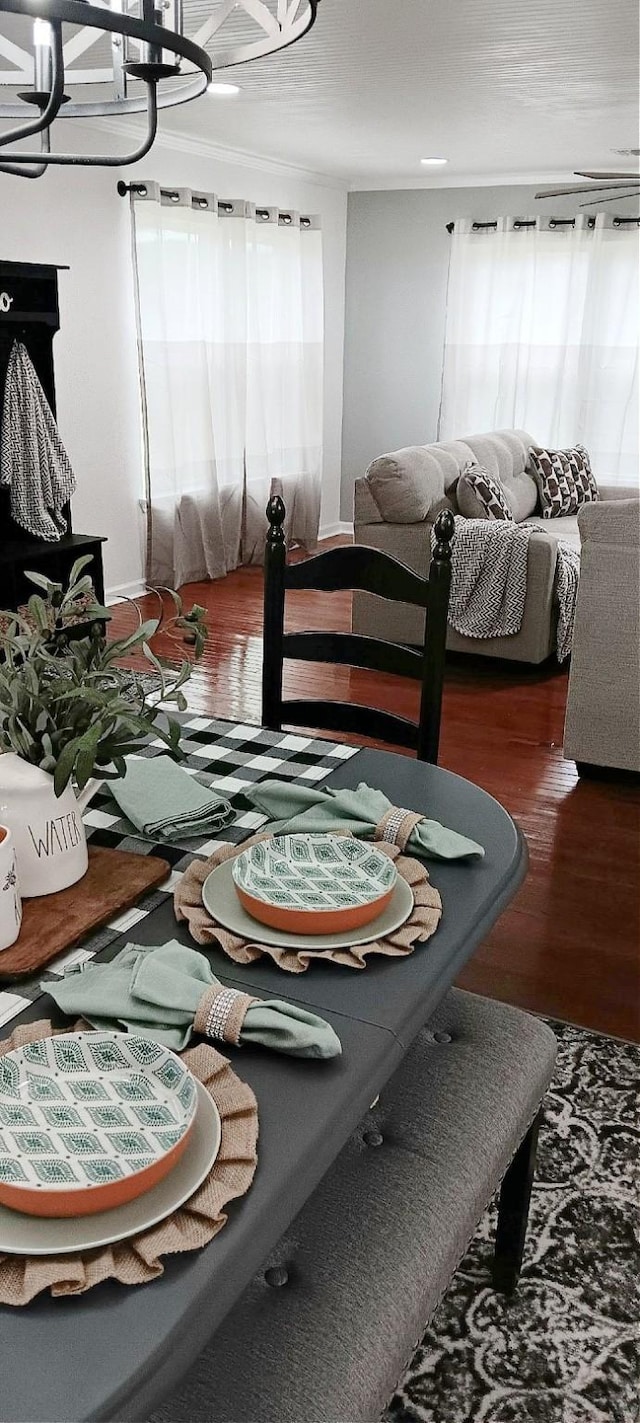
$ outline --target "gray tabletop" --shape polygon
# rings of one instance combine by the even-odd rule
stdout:
[[[525,843],[507,812],[485,792],[449,772],[386,752],[363,750],[333,773],[325,785],[354,787],[361,779],[384,790],[394,804],[421,811],[485,845],[483,862],[429,863],[430,878],[442,893],[444,913],[436,935],[405,960],[370,960],[365,971],[351,971],[332,964],[313,964],[303,976],[285,975],[269,962],[242,969],[213,952],[213,969],[224,982],[240,984],[260,996],[286,996],[314,1007],[333,1024],[343,1043],[343,1057],[325,1064],[292,1060],[257,1049],[228,1050],[232,1062],[257,1093],[260,1121],[259,1165],[248,1196],[231,1207],[229,1223],[205,1250],[168,1261],[163,1278],[146,1286],[128,1289],[107,1283],[78,1298],[54,1301],[42,1296],[25,1309],[0,1308],[0,1347],[2,1354],[0,1417],[10,1423],[45,1420],[144,1419],[188,1368],[323,1175],[456,976],[514,894],[526,873]],[[152,943],[176,936],[176,925],[169,905],[152,912],[135,930],[136,941]],[[41,1001],[29,1016],[43,1016]]]

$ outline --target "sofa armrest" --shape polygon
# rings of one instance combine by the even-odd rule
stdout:
[[[603,484],[598,482],[598,492],[602,501],[611,501],[635,499],[640,498],[640,485],[613,485]]]
[[[596,502],[583,505],[578,513],[578,524],[582,544],[591,543],[637,547],[640,542],[640,496],[631,499]]]
[[[354,487],[354,525],[383,524],[383,517],[373,497],[370,486],[365,476],[355,480]]]
[[[537,616],[550,620],[553,603],[553,595],[557,558],[557,540],[547,537],[546,530],[534,531],[530,534],[527,569],[527,585],[526,606],[537,608]]]

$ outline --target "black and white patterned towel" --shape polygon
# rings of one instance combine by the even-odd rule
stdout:
[[[73,472],[45,394],[25,346],[15,340],[10,353],[5,384],[0,442],[0,483],[10,488],[11,517],[21,527],[36,537],[49,541],[57,540],[67,531],[63,511],[76,487]]]
[[[513,523],[500,519],[471,519],[456,515],[452,555],[452,571],[448,618],[449,624],[461,635],[478,639],[516,635],[521,629],[527,592],[528,555],[530,534],[542,531],[535,525]],[[558,612],[557,629],[557,657],[561,663],[571,651],[580,562],[580,551],[562,540],[558,540],[554,594]],[[431,532],[432,549],[435,542],[435,531]]]
[[[474,519],[456,516],[452,555],[452,571],[448,619],[450,626],[463,636],[481,639],[516,634],[520,629],[526,600],[528,552],[530,530],[506,520]],[[436,537],[432,531],[432,547]]]
[[[557,547],[557,556],[555,580],[555,596],[558,612],[557,632],[556,636],[557,656],[559,662],[564,661],[571,651],[580,568],[580,551],[564,541],[560,540]]]

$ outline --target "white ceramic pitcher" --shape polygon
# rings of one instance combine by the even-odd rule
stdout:
[[[81,793],[75,793],[70,783],[60,797],[55,796],[53,776],[24,760],[11,751],[0,756],[0,822],[11,829],[15,844],[21,894],[23,898],[50,894],[68,887],[83,877],[88,867],[88,852],[82,812],[101,783],[92,779]]]

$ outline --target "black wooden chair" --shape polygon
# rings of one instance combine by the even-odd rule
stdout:
[[[287,564],[284,533],[285,505],[277,495],[267,505],[268,531],[265,558],[264,633],[262,696],[262,717],[265,727],[280,731],[282,724],[364,735],[414,749],[419,760],[437,763],[445,657],[445,645],[451,570],[451,541],[454,530],[453,515],[444,510],[435,522],[437,540],[431,561],[428,579],[424,579],[394,558],[378,550],[359,545],[334,548],[297,564]],[[410,603],[426,609],[425,641],[421,650],[379,639],[350,633],[314,631],[298,633],[284,633],[285,592],[296,588],[319,591],[362,590],[391,600]],[[422,682],[419,722],[386,711],[338,701],[282,699],[283,659],[336,663],[414,678]]]

